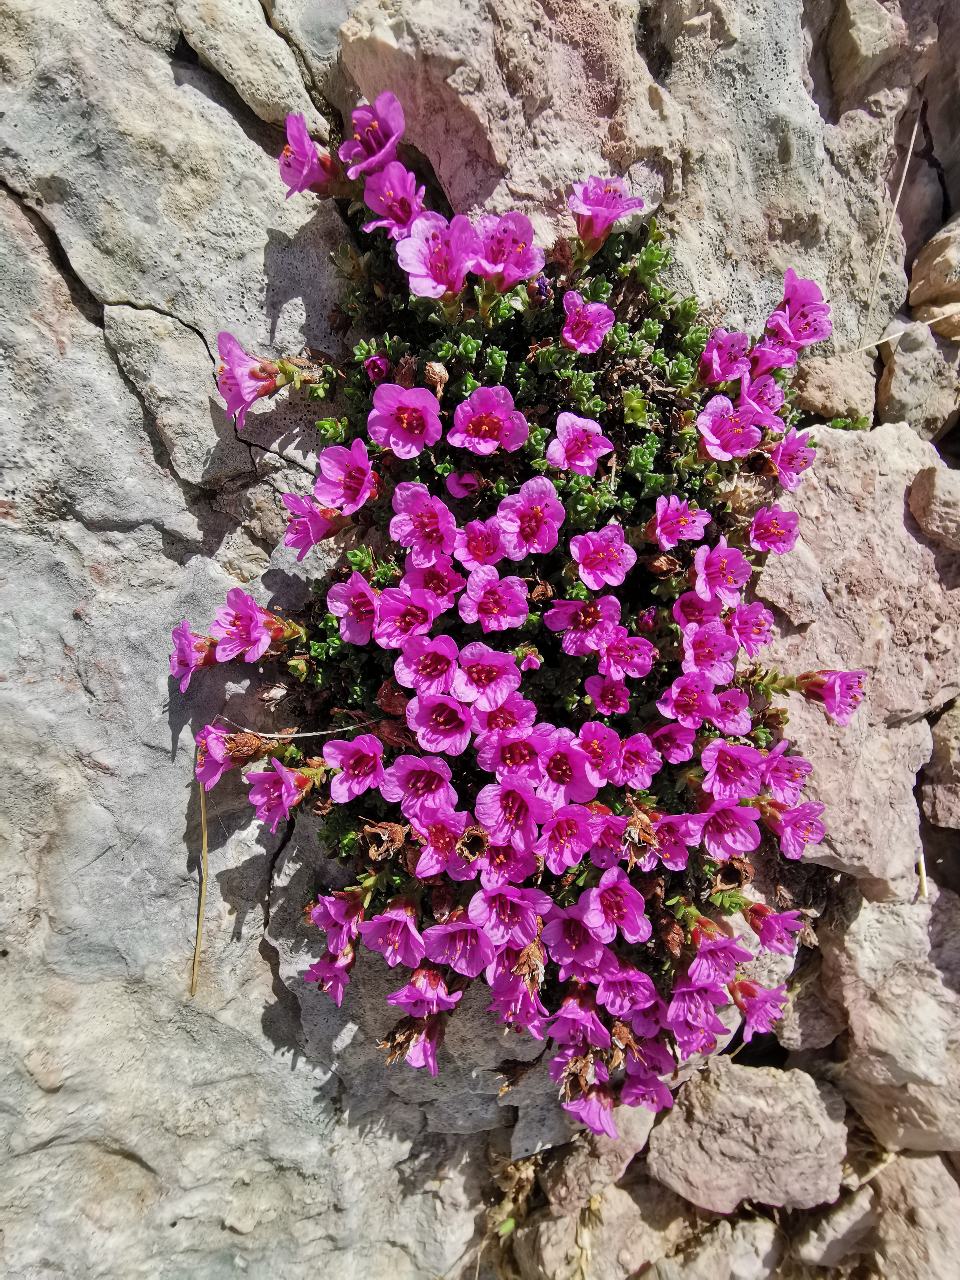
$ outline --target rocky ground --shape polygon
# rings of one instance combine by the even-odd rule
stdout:
[[[960,8],[944,0],[215,0],[2,0],[0,10],[1,347],[4,769],[0,866],[0,1265],[11,1278],[314,1276],[319,1266],[369,1280],[491,1275],[499,1251],[486,1234],[487,1209],[516,1204],[517,1228],[501,1261],[527,1280],[843,1276],[936,1280],[954,1273],[960,1238],[960,504],[960,166]],[[804,950],[777,1048],[725,1058],[687,1080],[667,1116],[625,1115],[619,1143],[573,1135],[535,1068],[502,1097],[504,1059],[535,1058],[537,1047],[499,1039],[478,1009],[452,1023],[440,1080],[383,1068],[377,1049],[384,975],[371,960],[340,1012],[298,980],[315,944],[299,914],[325,867],[305,822],[286,846],[252,825],[243,790],[228,777],[211,799],[211,881],[200,989],[187,996],[197,894],[198,811],[191,783],[192,732],[223,708],[240,724],[264,724],[265,706],[215,671],[181,699],[164,675],[169,628],[183,616],[202,622],[237,581],[290,606],[303,595],[295,562],[281,550],[280,490],[308,487],[312,415],[292,404],[252,415],[238,441],[214,391],[212,348],[221,327],[262,353],[337,348],[327,319],[337,288],[327,257],[345,235],[332,207],[283,198],[275,167],[285,112],[302,110],[319,137],[357,95],[391,88],[404,100],[409,132],[458,208],[525,206],[547,236],[570,177],[615,168],[659,204],[676,251],[676,286],[696,290],[714,318],[752,326],[774,300],[785,265],[821,280],[835,308],[835,342],[801,369],[804,402],[826,416],[862,416],[869,431],[823,430],[817,468],[796,495],[805,543],[760,583],[778,621],[785,666],[862,665],[873,672],[866,703],[848,731],[792,706],[791,734],[812,759],[831,834],[817,854],[823,910]]]

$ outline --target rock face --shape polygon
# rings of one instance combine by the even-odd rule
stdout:
[[[356,95],[393,88],[404,101],[412,137],[460,209],[523,205],[546,235],[565,217],[562,193],[571,177],[625,171],[675,237],[674,283],[710,305],[712,319],[756,324],[778,292],[787,264],[816,277],[833,297],[837,321],[836,353],[809,360],[799,381],[804,402],[824,413],[873,415],[873,369],[859,348],[881,334],[907,298],[904,243],[919,252],[909,291],[915,321],[937,321],[889,348],[879,416],[909,416],[909,426],[886,425],[867,435],[821,431],[819,467],[796,495],[806,541],[782,572],[773,565],[762,590],[778,612],[777,660],[787,666],[864,665],[872,672],[868,700],[851,730],[833,731],[816,708],[792,706],[791,734],[814,762],[831,837],[815,857],[855,876],[868,898],[848,928],[825,933],[822,966],[783,1027],[783,1044],[807,1054],[834,1043],[836,1085],[876,1135],[895,1148],[957,1149],[955,898],[910,904],[919,847],[913,784],[931,749],[929,718],[957,695],[957,580],[950,479],[918,432],[949,449],[951,387],[955,405],[956,218],[930,240],[960,182],[955,120],[960,17],[943,0],[8,0],[0,13],[0,1256],[12,1278],[222,1278],[242,1272],[298,1280],[331,1263],[345,1280],[473,1276],[487,1198],[490,1135],[517,1160],[568,1142],[574,1129],[540,1063],[541,1045],[496,1031],[483,1010],[473,1006],[451,1026],[439,1081],[387,1068],[375,1043],[387,1028],[377,961],[363,965],[339,1011],[300,977],[318,941],[301,926],[302,905],[339,869],[321,858],[306,822],[286,845],[250,822],[244,787],[228,777],[210,799],[210,877],[200,987],[189,1000],[200,817],[192,786],[192,734],[221,712],[244,726],[270,724],[267,709],[240,678],[214,670],[183,696],[166,681],[167,633],[181,617],[203,623],[238,582],[274,595],[279,607],[302,599],[303,583],[291,553],[274,550],[284,523],[278,493],[310,484],[315,412],[286,401],[256,408],[238,441],[215,392],[216,335],[222,328],[266,354],[337,351],[328,317],[338,290],[328,259],[347,234],[335,209],[309,198],[285,201],[275,167],[286,111],[303,111],[316,137]],[[653,1130],[648,1171],[642,1155],[650,1117],[628,1115],[619,1144],[583,1139],[545,1159],[541,1190],[548,1199],[515,1233],[523,1277],[775,1276],[793,1246],[765,1216],[703,1226],[692,1205],[819,1204],[837,1196],[843,1129],[831,1089],[805,1074],[717,1063]],[[948,1275],[957,1247],[950,1175],[938,1158],[898,1157],[874,1181],[877,1226],[867,1240],[882,1268],[901,1277]],[[934,723],[934,758],[922,781],[923,807],[946,831],[956,822],[955,715]],[[860,1221],[845,1202],[818,1219],[796,1256],[829,1267]],[[926,115],[888,249],[877,261],[921,85]]]
[[[899,316],[890,326],[895,336],[883,342],[880,348],[884,364],[884,370],[876,390],[877,419],[881,422],[906,422],[924,439],[936,439],[947,434],[960,418],[960,347],[939,337],[926,323],[901,323]]]
[[[831,1077],[883,1145],[895,1150],[957,1151],[960,1142],[960,897],[943,889],[938,897],[911,903],[861,903],[852,921],[841,931],[823,934],[824,987],[844,1010],[848,1026],[845,1062]]]
[[[841,1165],[847,1148],[842,1101],[830,1086],[819,1086],[804,1072],[740,1067],[723,1058],[717,1058],[704,1073],[685,1084],[674,1107],[655,1128],[651,1136],[647,1165],[650,1175],[702,1209],[731,1214],[744,1200],[791,1208],[808,1208],[835,1200],[839,1192]]]
[[[930,761],[924,769],[921,790],[923,808],[929,820],[938,827],[960,829],[960,703],[956,703],[937,720],[932,729],[933,749]]]
[[[857,876],[870,896],[910,897],[914,887],[914,866],[920,853],[919,816],[912,794],[917,772],[930,756],[931,740],[925,717],[943,707],[960,690],[960,671],[956,659],[960,635],[960,564],[953,554],[932,543],[905,511],[910,486],[925,468],[945,469],[934,450],[905,425],[888,424],[867,433],[817,430],[817,463],[790,501],[801,515],[802,545],[789,557],[770,559],[759,581],[757,593],[774,608],[781,636],[763,658],[779,668],[797,672],[825,667],[864,668],[868,673],[866,697],[853,722],[843,729],[829,725],[819,708],[790,695],[788,736],[814,763],[810,795],[826,805],[827,839],[807,854],[810,860]]]

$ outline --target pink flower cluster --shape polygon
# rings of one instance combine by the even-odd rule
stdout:
[[[486,984],[490,1009],[506,1026],[552,1043],[550,1069],[569,1111],[592,1130],[615,1136],[615,1102],[658,1109],[672,1105],[668,1079],[679,1061],[714,1050],[729,1030],[718,1011],[737,1009],[746,1039],[771,1029],[783,1009],[785,989],[762,987],[746,971],[757,949],[791,954],[804,920],[743,897],[741,934],[690,907],[681,919],[672,975],[661,964],[664,878],[687,867],[746,859],[762,846],[795,860],[824,838],[823,806],[803,797],[811,763],[758,728],[761,699],[743,668],[773,639],[774,617],[749,591],[760,557],[790,552],[799,535],[797,514],[771,501],[746,518],[701,509],[675,493],[636,505],[641,517],[572,521],[563,497],[591,480],[611,484],[623,457],[617,425],[566,411],[549,413],[552,431],[534,475],[522,459],[547,413],[493,379],[445,401],[374,354],[364,361],[362,412],[349,441],[322,449],[312,496],[284,495],[291,517],[286,540],[299,554],[343,529],[372,522],[391,556],[389,573],[337,572],[325,595],[330,628],[383,682],[388,727],[342,721],[312,761],[286,743],[247,779],[256,813],[275,830],[319,786],[334,813],[363,824],[371,807],[399,831],[401,878],[374,868],[354,887],[321,895],[310,910],[327,948],[304,976],[341,1005],[362,947],[400,973],[388,1001],[401,1017],[389,1041],[393,1055],[436,1075],[446,1025],[472,981]],[[354,133],[338,150],[346,181],[362,182],[370,230],[386,232],[414,295],[450,304],[476,275],[480,305],[543,272],[545,260],[524,214],[446,219],[423,208],[424,189],[397,156],[405,121],[398,101],[388,92],[353,112]],[[750,454],[789,492],[815,456],[804,435],[786,427],[779,371],[795,362],[798,349],[829,334],[829,312],[817,287],[788,271],[783,298],[760,340],[716,328],[699,362],[701,384],[714,389],[695,422],[704,458],[733,465]],[[185,690],[195,669],[237,657],[253,663],[294,632],[236,588],[207,636],[177,627],[170,672]],[[569,197],[580,240],[573,256],[579,269],[601,250],[615,223],[642,206],[619,179],[588,178]],[[617,317],[585,287],[557,290],[556,321],[565,347],[584,356],[599,352]],[[238,420],[279,374],[223,334],[221,388]],[[865,672],[810,671],[789,685],[845,724],[863,697]],[[330,171],[298,125],[280,166],[290,190],[321,189]],[[209,789],[237,762],[235,746],[222,729],[207,725],[198,737],[198,778]],[[681,584],[669,597],[636,590],[651,560]],[[435,481],[433,450],[444,460],[465,450],[474,467]],[[575,672],[544,714],[536,699],[556,677]],[[527,639],[541,628],[543,653]]]

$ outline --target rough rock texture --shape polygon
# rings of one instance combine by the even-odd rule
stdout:
[[[938,1280],[955,1272],[960,1249],[960,1188],[948,1164],[938,1157],[903,1156],[882,1170],[874,1182],[879,1212],[877,1234],[873,1261],[880,1275],[896,1276],[898,1280]]]
[[[907,493],[918,474],[927,467],[944,468],[935,451],[904,424],[886,424],[868,433],[817,429],[818,455],[815,467],[789,501],[801,515],[802,540],[791,557],[771,558],[758,582],[757,593],[775,609],[780,635],[763,659],[784,670],[800,672],[824,667],[863,668],[869,672],[866,696],[854,720],[845,729],[829,724],[820,707],[790,695],[788,735],[815,765],[809,794],[826,806],[827,837],[807,857],[861,878],[870,896],[911,897],[915,888],[914,866],[920,852],[919,817],[913,793],[917,772],[931,754],[930,730],[925,718],[960,692],[960,557],[927,539],[907,511]]]
[[[911,307],[915,318],[930,324],[941,337],[960,341],[960,213],[945,225],[924,247],[914,263],[909,294]]]
[[[869,1240],[877,1221],[876,1194],[871,1186],[865,1185],[847,1198],[842,1200],[822,1217],[807,1223],[791,1241],[791,1255],[800,1262],[815,1267],[834,1267],[864,1253],[869,1246]]]
[[[839,1192],[841,1167],[846,1148],[843,1102],[831,1087],[819,1085],[804,1072],[742,1067],[718,1057],[704,1073],[688,1082],[679,1093],[674,1107],[652,1131],[646,1167],[654,1177],[700,1208],[728,1214],[745,1200],[792,1208],[807,1208],[835,1200]]]
[[[934,723],[932,731],[933,747],[931,758],[923,772],[921,789],[922,805],[927,818],[938,827],[960,829],[960,701],[951,707]],[[960,854],[954,849],[955,860],[960,861]]]
[[[910,510],[926,536],[937,544],[953,551],[960,551],[960,472],[947,470],[940,467],[929,467],[920,472],[911,486],[909,498]]]
[[[644,1149],[654,1122],[654,1114],[644,1108],[618,1107],[615,1111],[615,1121],[620,1137],[615,1140],[604,1135],[582,1134],[552,1159],[539,1174],[540,1183],[556,1216],[561,1216],[581,1210],[593,1196],[619,1180],[634,1157]]]
[[[906,422],[924,439],[937,439],[947,434],[960,417],[960,346],[937,336],[925,323],[903,323],[898,316],[891,324],[891,336],[879,345],[884,369],[876,389],[876,415],[879,422]]]
[[[609,1186],[588,1209],[558,1219],[545,1212],[529,1220],[517,1231],[514,1252],[523,1280],[627,1280],[675,1250],[692,1234],[694,1218],[682,1199],[654,1181],[641,1176],[621,1186]]]
[[[712,0],[620,0],[601,7],[583,0],[8,0],[0,13],[0,275],[2,702],[4,758],[0,868],[0,1262],[14,1280],[259,1275],[298,1280],[325,1266],[368,1280],[473,1276],[488,1193],[487,1136],[518,1159],[568,1141],[576,1129],[551,1088],[536,1044],[496,1032],[479,1006],[451,1025],[439,1083],[385,1067],[374,1042],[384,1031],[382,966],[364,963],[339,1012],[299,978],[317,943],[299,920],[304,901],[335,876],[304,822],[288,844],[252,826],[243,786],[229,777],[210,799],[211,872],[199,995],[186,997],[196,907],[198,814],[191,778],[192,732],[222,710],[241,725],[270,723],[240,674],[208,673],[183,699],[163,675],[169,627],[184,615],[201,622],[238,581],[291,606],[303,597],[293,555],[273,551],[284,525],[278,492],[309,484],[314,413],[285,399],[251,412],[239,443],[213,390],[216,333],[224,327],[267,355],[337,347],[327,317],[338,290],[327,260],[345,234],[335,209],[306,197],[286,202],[274,168],[286,111],[303,111],[318,137],[360,90],[398,90],[413,138],[461,208],[520,203],[554,225],[570,175],[625,170],[677,238],[676,287],[697,290],[719,321],[756,323],[774,299],[786,264],[822,280],[837,309],[837,354],[806,362],[801,396],[823,413],[873,413],[871,363],[860,351],[906,303],[908,263],[960,201],[956,114],[960,10],[942,0]],[[862,662],[873,670],[869,701],[851,731],[832,731],[816,708],[792,707],[792,732],[815,763],[832,830],[823,861],[855,873],[870,896],[909,898],[918,846],[913,777],[931,751],[927,722],[957,693],[956,557],[921,534],[904,498],[916,474],[938,463],[916,428],[948,450],[951,344],[936,341],[947,375],[890,344],[890,385],[911,425],[855,437],[824,431],[818,472],[797,494],[807,542],[766,588],[779,613],[783,666]],[[954,1146],[957,1105],[953,942],[937,903],[872,905],[827,941],[822,973],[797,989],[780,1040],[808,1057],[836,1040],[838,1087],[891,1144]],[[643,1145],[646,1112],[634,1112],[622,1144],[575,1143],[543,1175],[555,1202],[519,1227],[515,1251],[525,1276],[624,1278],[653,1263],[659,1278],[777,1276],[786,1244],[768,1219],[749,1216],[706,1229],[688,1204],[626,1161]],[[876,1250],[889,1275],[941,1276],[957,1254],[947,1166],[911,1156],[879,1174]],[[921,251],[911,283],[914,318],[953,322],[957,219]],[[878,252],[923,84],[925,114],[884,258]],[[950,795],[941,775],[942,716],[921,795],[938,822]],[[846,1239],[845,1202],[811,1229],[810,1250]],[[721,1064],[719,1073],[747,1073],[745,1096],[763,1093],[769,1071]],[[893,944],[875,942],[868,913],[889,910]],[[776,1117],[754,1130],[765,1151],[783,1127]],[[948,1220],[933,1225],[923,1212],[935,1195]],[[339,58],[335,32],[354,10]]]
[[[848,1026],[845,1061],[829,1073],[833,1081],[883,1144],[892,1150],[955,1151],[960,1148],[960,899],[952,891],[932,889],[929,899],[910,903],[860,903],[852,920],[842,929],[823,931],[824,987],[844,1010]]]

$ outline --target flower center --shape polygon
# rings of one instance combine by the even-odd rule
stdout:
[[[568,755],[564,752],[560,751],[553,754],[547,762],[546,771],[549,778],[560,785],[568,785],[573,779],[573,770]]]
[[[503,424],[501,418],[491,413],[480,413],[471,418],[467,425],[467,434],[476,439],[499,439]]]
[[[423,414],[420,410],[412,406],[400,405],[395,411],[395,417],[402,431],[409,435],[416,436],[422,436],[425,431],[425,422]]]

